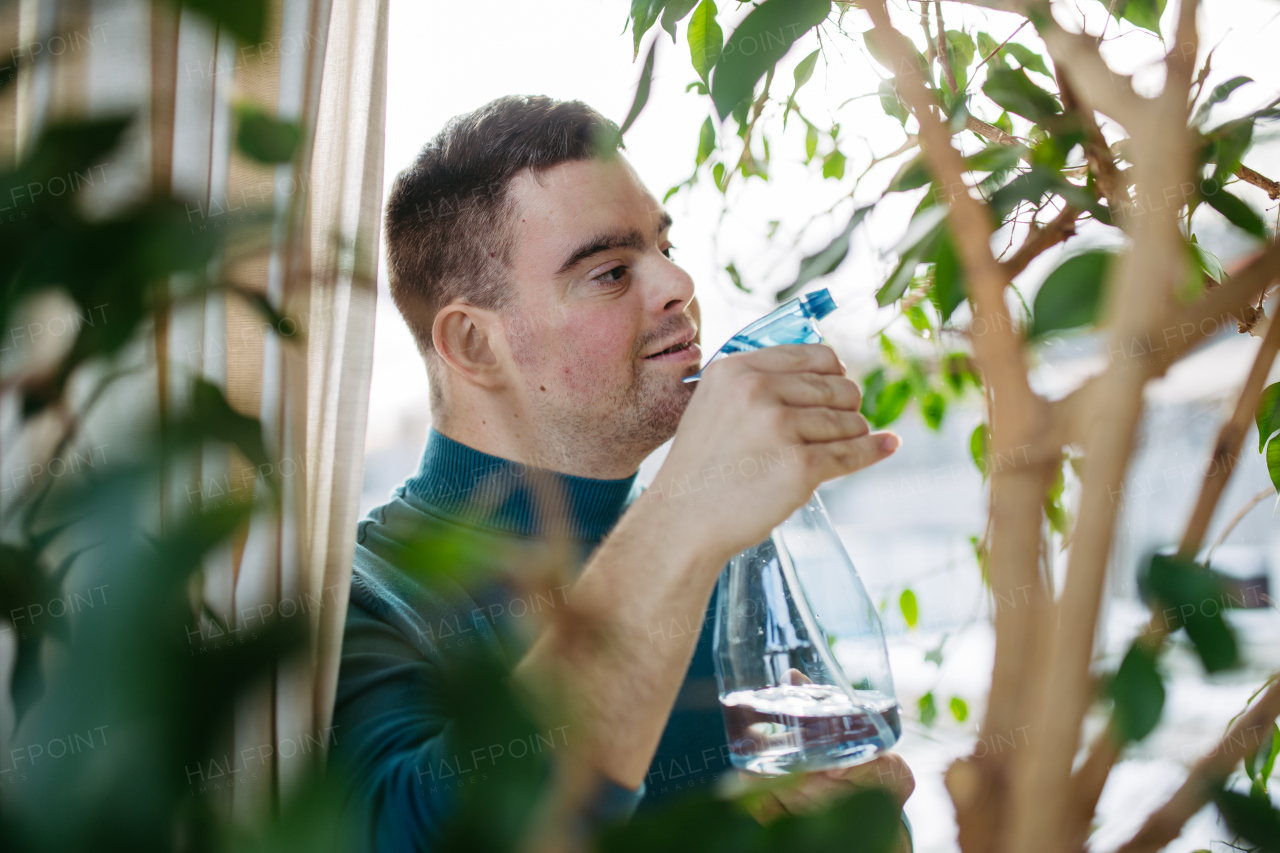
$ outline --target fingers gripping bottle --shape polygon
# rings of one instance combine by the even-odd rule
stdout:
[[[902,728],[879,617],[816,492],[763,542],[733,557],[719,578],[713,649],[720,699],[734,766],[764,776],[848,766],[867,761],[896,744]],[[826,289],[792,300],[733,336],[707,363],[723,355],[776,345],[823,342],[815,323],[837,307]]]

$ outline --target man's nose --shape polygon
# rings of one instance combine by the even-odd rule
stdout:
[[[672,261],[662,265],[656,300],[662,313],[679,313],[685,310],[694,297],[694,284],[690,275]]]

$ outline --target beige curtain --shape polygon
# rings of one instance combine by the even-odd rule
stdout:
[[[127,457],[146,419],[179,406],[197,376],[223,387],[233,407],[260,418],[284,493],[280,517],[259,514],[245,536],[208,561],[204,575],[203,602],[229,625],[246,631],[273,615],[308,618],[312,640],[309,657],[295,667],[277,672],[238,708],[230,748],[253,751],[263,763],[226,791],[227,804],[243,818],[268,808],[304,767],[341,736],[330,724],[354,539],[372,352],[381,193],[388,0],[271,0],[267,31],[260,45],[243,44],[192,11],[161,0],[0,0],[0,34],[6,56],[15,45],[32,57],[16,67],[15,90],[0,97],[0,161],[12,163],[52,118],[130,112],[141,116],[122,152],[105,166],[93,200],[107,206],[166,190],[186,200],[191,227],[230,232],[254,219],[269,227],[270,249],[222,265],[225,279],[262,296],[287,319],[275,329],[244,299],[219,293],[168,311],[131,355],[137,375],[113,388],[84,429],[82,442]],[[248,462],[227,451],[209,452],[191,470],[169,470],[157,485],[155,528],[222,501],[243,500],[253,491],[257,473]],[[249,101],[304,127],[303,153],[292,165],[265,167],[234,151],[234,108]],[[38,424],[21,426],[12,399],[0,400],[0,468],[6,470],[38,456]],[[0,634],[0,683],[7,683],[13,643]],[[12,730],[12,710],[0,712],[0,749]],[[213,642],[217,629],[207,620],[195,642]],[[179,296],[191,283],[174,279],[170,290]]]

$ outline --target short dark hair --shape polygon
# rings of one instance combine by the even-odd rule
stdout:
[[[432,351],[432,324],[439,309],[460,298],[485,309],[500,310],[508,298],[507,282],[514,246],[511,223],[514,202],[508,197],[511,179],[524,169],[543,170],[562,163],[613,155],[621,144],[616,124],[580,101],[560,101],[543,96],[505,96],[449,121],[437,136],[423,147],[412,165],[397,175],[386,204],[385,229],[391,295],[424,355]]]

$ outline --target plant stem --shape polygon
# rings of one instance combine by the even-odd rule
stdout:
[[[1192,560],[1198,552],[1222,493],[1238,460],[1245,435],[1252,423],[1266,380],[1280,348],[1280,323],[1272,322],[1262,342],[1241,392],[1232,415],[1221,428],[1216,442],[1211,465],[1206,473],[1194,508],[1179,546],[1179,555]]]

